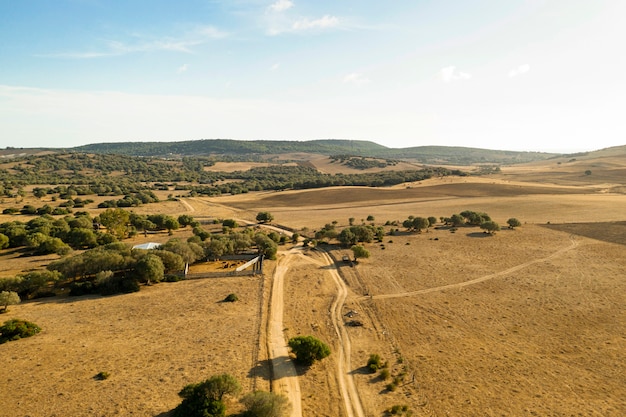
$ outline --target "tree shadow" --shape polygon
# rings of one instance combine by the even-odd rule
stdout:
[[[362,366],[360,367],[355,369],[349,372],[350,375],[374,375],[374,374],[368,366]]]
[[[261,378],[266,381],[279,380],[276,375],[275,369],[280,367],[283,377],[294,377],[303,376],[311,367],[307,365],[300,364],[288,356],[281,356],[274,359],[265,359],[257,362],[255,366],[251,368],[248,373],[248,378]],[[295,373],[292,372],[295,367]]]
[[[472,233],[468,233],[466,236],[474,238],[482,238],[493,237],[493,234],[490,234],[486,232],[470,232]]]
[[[169,410],[171,411],[164,412],[159,414],[153,417],[172,417],[173,415],[173,410]]]
[[[247,377],[252,379],[256,378],[260,378],[265,381],[269,381],[273,378],[272,365],[270,359],[265,359],[257,362],[254,367],[250,368]]]

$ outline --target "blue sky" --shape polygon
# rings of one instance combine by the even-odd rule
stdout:
[[[626,144],[626,53],[625,0],[429,0],[399,1],[341,0],[183,0],[176,2],[161,0],[0,0],[0,147],[68,147],[97,142],[197,140],[210,138],[303,140],[332,138],[370,140],[393,148],[426,145],[465,146],[495,149],[567,152],[596,149]]]

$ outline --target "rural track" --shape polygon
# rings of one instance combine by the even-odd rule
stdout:
[[[365,417],[361,401],[351,372],[351,343],[342,318],[342,311],[348,292],[347,287],[339,275],[335,263],[325,251],[318,250],[325,261],[321,262],[301,254],[302,247],[297,247],[282,253],[274,274],[270,299],[270,312],[268,322],[268,350],[272,364],[273,373],[272,382],[272,389],[287,396],[292,404],[291,417],[302,417],[301,394],[295,367],[290,359],[283,332],[284,278],[292,261],[296,257],[303,259],[320,267],[330,267],[329,272],[337,287],[337,294],[330,308],[331,320],[338,339],[339,347],[337,365],[337,378],[340,391],[347,417]]]
[[[358,300],[375,299],[386,299],[408,297],[442,291],[452,289],[458,289],[491,280],[495,278],[507,275],[535,264],[546,262],[560,255],[577,247],[580,243],[572,236],[570,236],[570,245],[560,249],[546,257],[532,260],[498,272],[467,281],[419,290],[399,293],[382,294],[359,297]]]
[[[290,357],[283,330],[284,294],[284,280],[293,256],[293,250],[283,253],[277,263],[273,277],[272,288],[270,297],[267,330],[267,348],[272,368],[272,391],[286,396],[291,404],[291,410],[290,417],[302,417],[301,392],[296,369]]]
[[[348,292],[347,287],[338,273],[336,265],[326,251],[317,249],[322,253],[325,260],[325,266],[331,267],[328,271],[335,282],[337,289],[337,295],[331,307],[331,317],[335,331],[338,337],[339,347],[340,345],[337,373],[338,382],[348,417],[365,417],[361,400],[352,375],[350,373],[352,369],[351,364],[351,342],[343,321],[343,308]]]

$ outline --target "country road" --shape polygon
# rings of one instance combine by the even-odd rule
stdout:
[[[323,251],[318,251],[322,256],[323,261],[317,261],[307,256],[302,255],[302,247],[296,247],[288,251],[281,252],[273,278],[270,306],[268,330],[268,349],[273,368],[272,389],[277,392],[287,396],[292,405],[291,417],[301,417],[302,413],[300,388],[295,368],[290,358],[283,332],[283,309],[284,279],[294,258],[299,257],[317,265],[321,268],[326,266],[337,288],[337,294],[333,301],[330,312],[339,347],[337,354],[337,379],[345,410],[348,417],[366,417],[359,396],[351,371],[351,346],[349,336],[344,325],[342,311],[347,294],[347,287],[339,275],[335,264],[329,255]]]
[[[272,366],[272,391],[286,396],[291,404],[291,417],[302,417],[301,394],[298,378],[295,367],[289,356],[289,351],[285,339],[283,329],[284,284],[285,276],[289,268],[289,264],[293,256],[293,249],[280,255],[274,274],[270,298],[267,334],[268,351]]]

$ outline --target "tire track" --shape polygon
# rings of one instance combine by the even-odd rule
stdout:
[[[458,289],[480,283],[518,271],[532,265],[545,262],[558,256],[577,247],[580,243],[570,235],[571,244],[566,247],[562,248],[550,255],[544,258],[537,259],[523,263],[502,271],[459,283],[445,285],[421,290],[398,293],[374,295],[361,297],[358,300],[373,299],[388,299],[393,298],[408,297],[442,291],[452,289]]]

